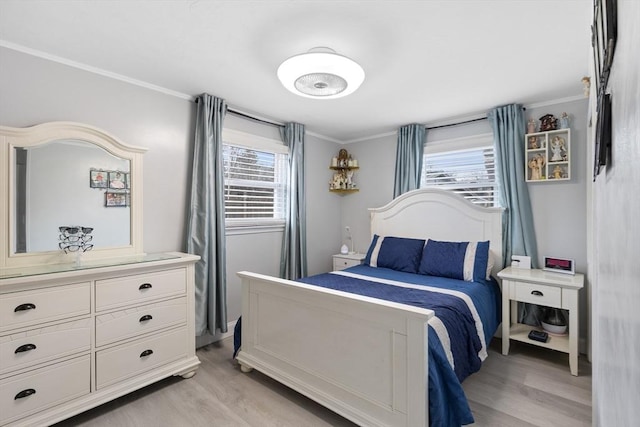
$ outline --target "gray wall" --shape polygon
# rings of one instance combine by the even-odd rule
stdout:
[[[5,48],[0,46],[0,124],[7,126],[24,127],[51,121],[70,121],[86,123],[103,129],[127,143],[148,148],[144,158],[144,251],[149,252],[180,251],[185,249],[185,222],[190,179],[195,104],[191,101]],[[340,198],[328,192],[329,168],[330,158],[338,151],[338,145],[307,134],[306,143],[306,181],[309,273],[313,274],[330,270],[331,256],[339,248]],[[228,235],[227,269],[228,273],[228,319],[233,322],[240,314],[240,298],[239,281],[234,273],[241,270],[249,270],[274,275],[278,274],[282,232]],[[229,128],[279,140],[278,128],[227,115],[224,125]]]
[[[147,252],[183,250],[192,143],[192,131],[195,105],[190,101],[4,48],[0,48],[0,124],[21,127],[57,120],[84,122],[106,130],[128,143],[149,148],[144,158],[144,247]],[[344,226],[351,226],[356,250],[365,251],[370,241],[368,208],[381,206],[392,199],[396,138],[394,134],[350,144],[346,147],[359,162],[361,168],[355,176],[361,191],[343,196],[327,191],[330,177],[329,162],[341,146],[307,134],[306,153],[306,183],[309,274],[319,273],[331,269],[331,257],[345,240]],[[579,270],[586,266],[585,243],[585,166],[584,153],[586,102],[576,102],[529,111],[536,118],[547,112],[557,114],[566,110],[572,117],[573,178],[570,183],[530,184],[540,256],[547,254],[574,257]],[[268,274],[277,274],[282,232],[228,236],[228,311],[230,321],[240,315],[240,294],[236,271],[246,269]],[[280,138],[276,128],[227,115],[225,127],[276,139]],[[469,125],[428,132],[428,141],[490,132],[486,121]],[[586,319],[585,309],[581,318]]]
[[[529,108],[525,116],[537,119],[548,112],[558,117],[563,112],[567,112],[571,119],[572,180],[565,182],[529,183],[529,187],[538,248],[539,266],[545,255],[564,257],[575,259],[577,271],[586,273],[586,178],[586,148],[588,99],[541,107]],[[393,134],[351,144],[346,147],[359,161],[360,169],[356,177],[360,184],[360,192],[344,197],[341,220],[342,228],[348,224],[353,231],[357,249],[363,252],[367,249],[370,237],[368,208],[381,206],[392,200],[397,135]],[[427,142],[451,139],[474,135],[492,133],[488,120],[454,127],[435,129],[427,133]],[[588,317],[587,289],[580,296],[580,337],[587,338]]]
[[[618,38],[609,87],[612,95],[612,156],[606,168],[598,177],[593,186],[593,229],[594,241],[591,250],[594,270],[593,285],[593,425],[601,427],[637,425],[640,417],[640,367],[638,360],[640,337],[640,263],[637,258],[640,251],[640,228],[637,221],[640,216],[640,198],[638,194],[640,179],[640,66],[638,51],[640,44],[640,1],[618,1]]]

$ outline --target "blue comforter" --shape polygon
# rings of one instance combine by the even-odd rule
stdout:
[[[500,303],[500,294],[498,286],[494,281],[468,282],[452,279],[406,273],[383,268],[377,268],[361,265],[346,270],[303,278],[300,282],[433,310],[436,318],[429,322],[429,413],[431,426],[456,426],[473,423],[473,418],[461,385],[462,381],[471,374],[479,370],[482,361],[486,356],[486,347],[499,325]],[[445,346],[440,338],[447,337]]]

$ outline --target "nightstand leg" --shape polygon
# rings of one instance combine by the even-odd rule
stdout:
[[[510,325],[511,321],[510,310],[510,300],[507,292],[503,287],[502,296],[503,294],[502,305],[502,355],[508,355],[509,351],[510,339]],[[507,282],[505,280],[502,287],[507,286]]]
[[[569,312],[569,362],[571,374],[578,377],[578,339],[579,335],[578,306],[578,295],[577,291],[565,290],[565,294],[568,294]]]

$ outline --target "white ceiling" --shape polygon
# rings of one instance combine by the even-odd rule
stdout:
[[[344,142],[395,130],[400,125],[415,122],[426,124],[483,113],[495,106],[514,102],[529,104],[581,95],[581,78],[589,73],[589,61],[591,0],[314,1],[138,1],[74,1],[0,0],[0,41],[6,46],[27,48],[188,95],[207,93],[226,99],[231,107],[281,121],[303,122],[310,131]],[[359,62],[367,73],[363,85],[351,96],[332,100],[314,100],[296,96],[285,89],[276,78],[276,69],[284,59],[318,46],[327,46]]]

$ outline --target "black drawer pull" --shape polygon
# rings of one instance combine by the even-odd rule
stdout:
[[[36,390],[34,389],[26,389],[16,394],[16,395],[14,399],[15,400],[21,399],[27,397],[36,393]]]
[[[140,354],[140,358],[144,357],[149,356],[152,354],[153,354],[153,350],[149,349],[144,351]]]
[[[530,294],[537,296],[543,296],[543,293],[541,291],[535,290],[530,292],[532,293]]]
[[[152,315],[146,315],[142,316],[139,320],[139,322],[141,322],[148,321],[153,319]]]
[[[26,303],[18,306],[14,309],[14,312],[25,311],[29,310],[36,309],[36,308],[35,304],[30,303]]]
[[[19,347],[15,350],[14,354],[17,354],[23,352],[31,351],[36,349],[36,345],[34,344],[26,344]]]
[[[144,283],[139,286],[139,290],[148,289],[152,288],[152,284],[148,283]]]

